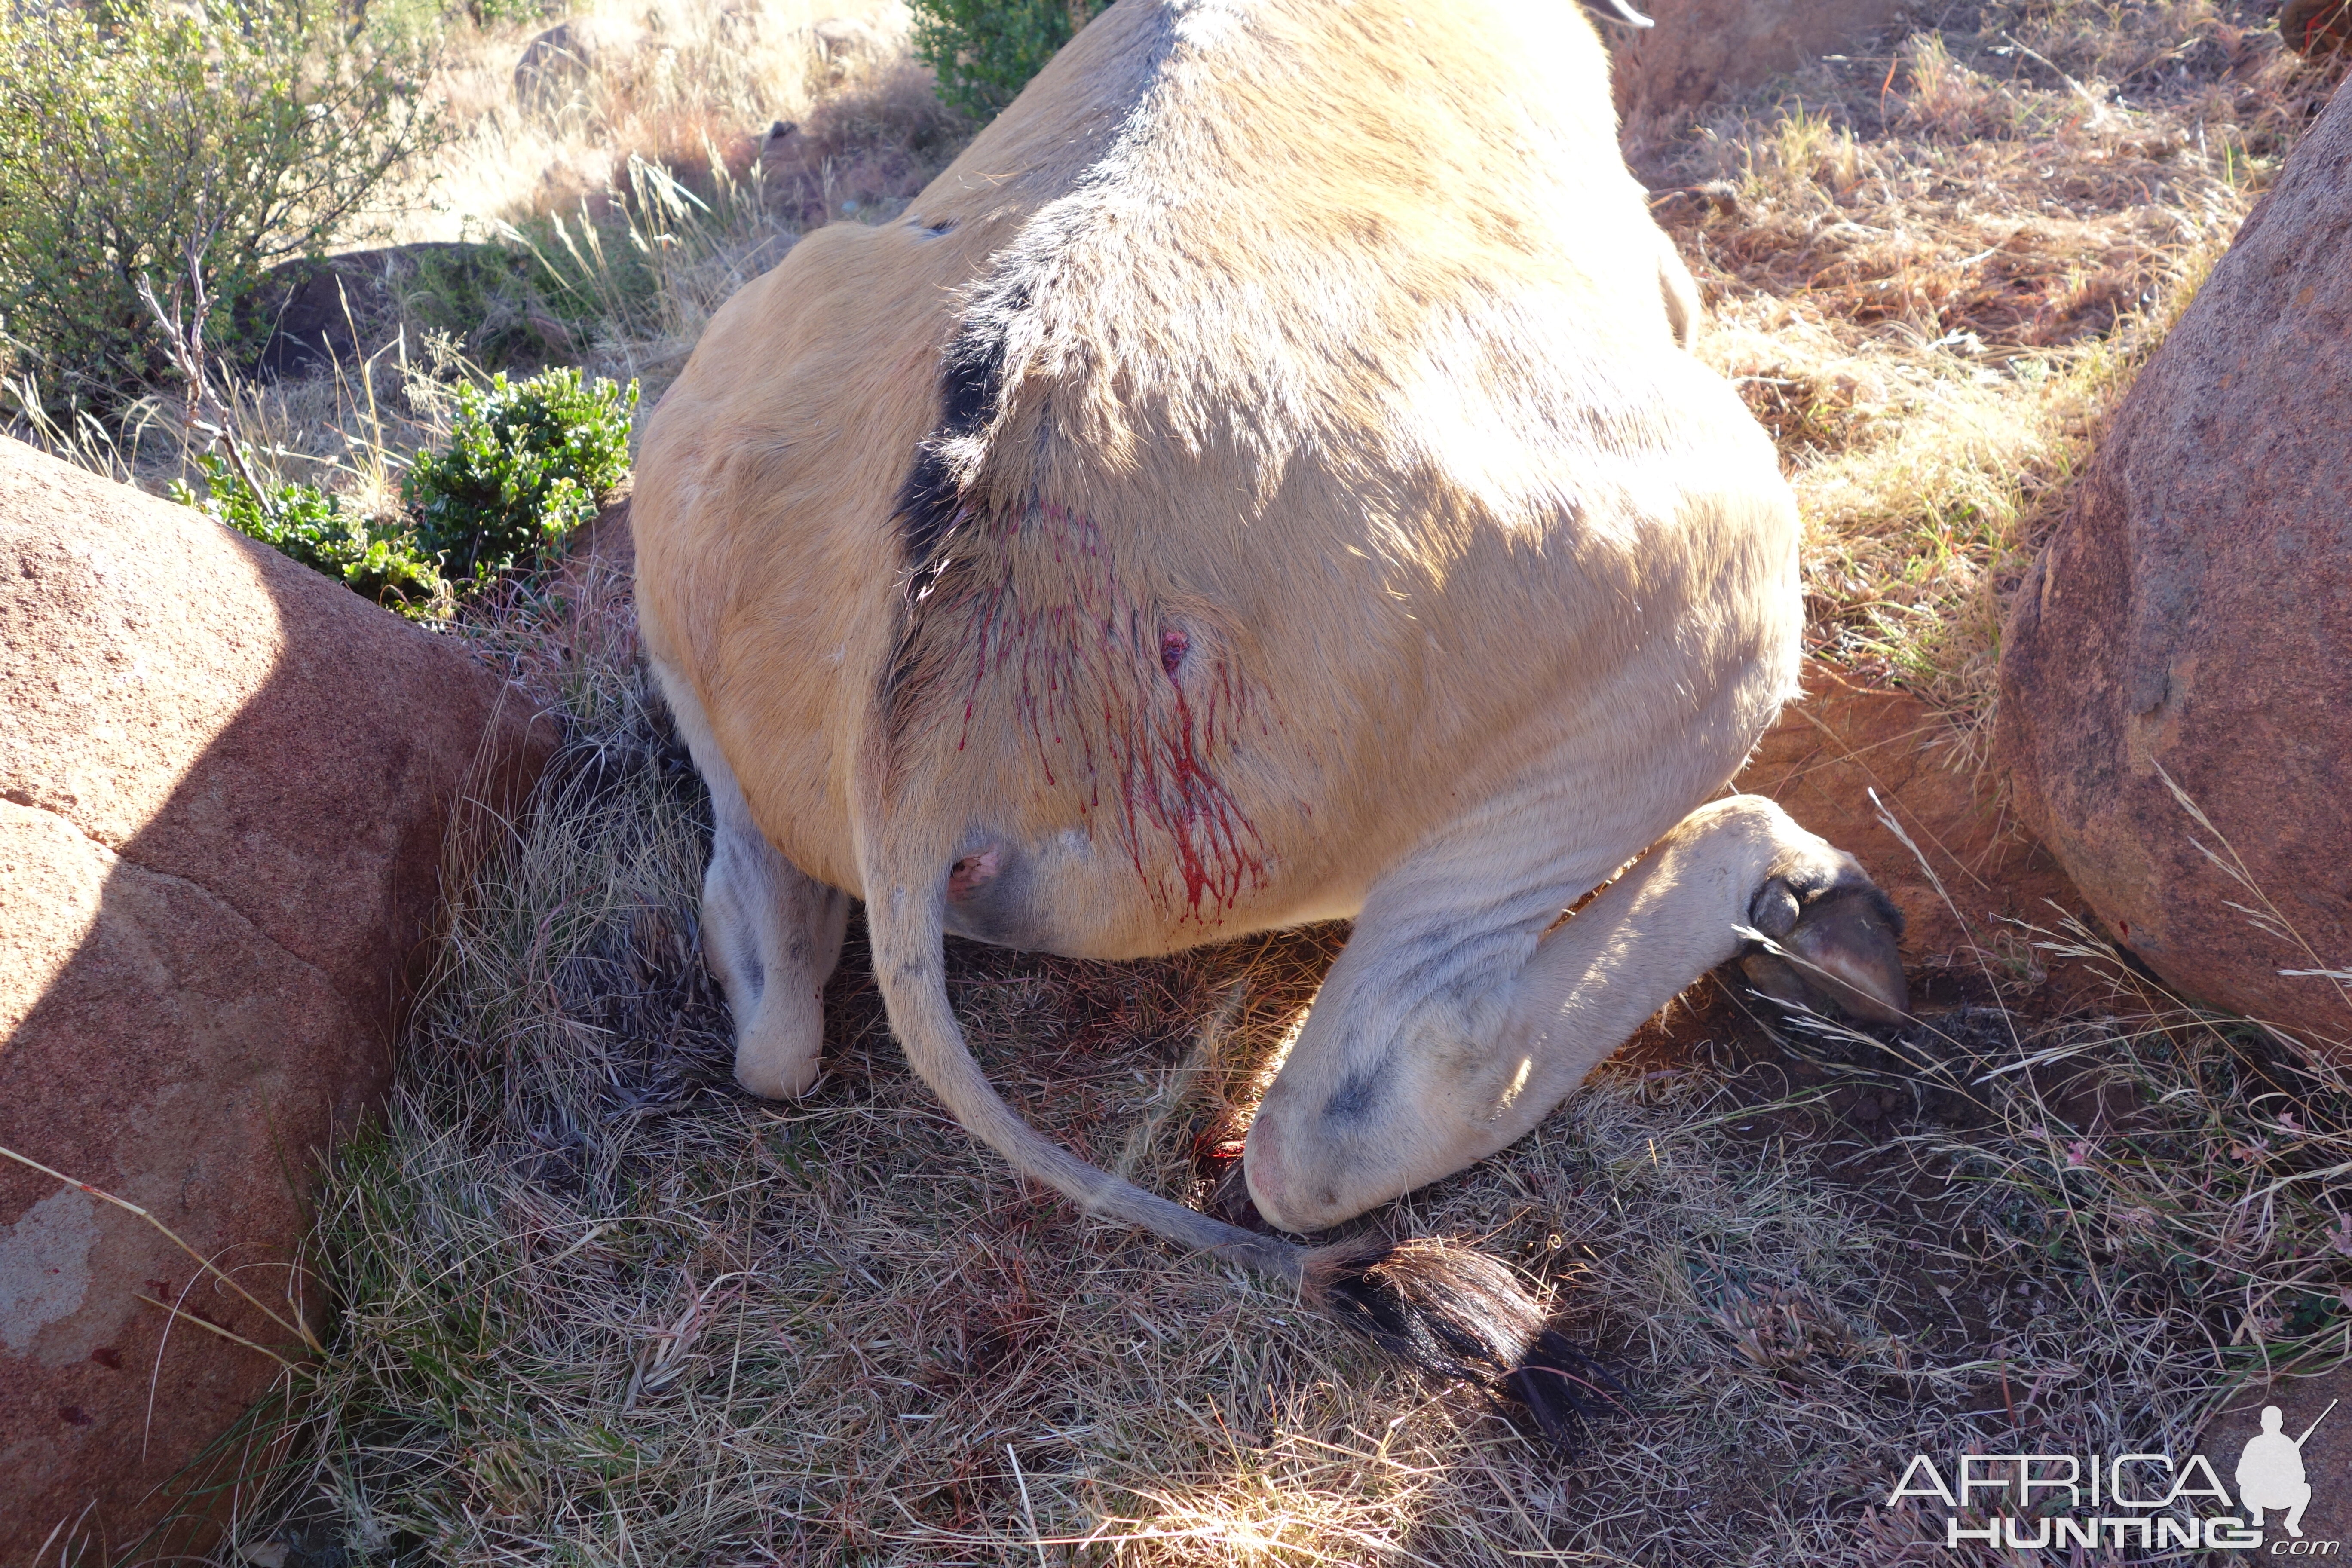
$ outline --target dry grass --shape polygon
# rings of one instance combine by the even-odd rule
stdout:
[[[295,1545],[288,1563],[1890,1563],[1925,1527],[1876,1509],[1913,1451],[2186,1447],[2221,1388],[2253,1367],[2342,1357],[2352,1318],[2342,1166],[2352,1151],[2352,1084],[2263,1037],[2185,1013],[2114,964],[2114,1011],[2032,1030],[1996,1008],[1958,1008],[1885,1043],[1814,1022],[1772,1033],[1718,1001],[1676,1048],[1647,1036],[1521,1145],[1374,1215],[1372,1224],[1476,1238],[1548,1286],[1570,1331],[1603,1348],[1636,1392],[1632,1410],[1564,1460],[1464,1391],[1427,1386],[1279,1298],[1021,1184],[941,1114],[891,1044],[857,938],[828,994],[827,1076],[806,1101],[770,1105],[732,1089],[725,1014],[696,954],[695,902],[708,831],[698,785],[645,695],[623,586],[597,577],[509,602],[478,636],[563,714],[571,741],[540,796],[457,900],[449,947],[419,1012],[384,1129],[342,1152],[323,1198],[317,1267],[341,1310],[267,1503],[239,1521],[236,1546]],[[1328,929],[1118,967],[957,947],[953,997],[991,1075],[1052,1136],[1168,1194],[1209,1203],[1262,1080],[1337,947]]]
[[[641,378],[653,395],[677,373],[718,305],[780,258],[803,229],[848,215],[870,222],[889,218],[949,160],[969,131],[938,104],[928,75],[905,57],[908,15],[898,0],[602,0],[572,13],[559,32],[532,42],[538,26],[457,30],[436,89],[467,133],[394,203],[388,234],[395,239],[495,240],[527,250],[541,262],[551,310],[586,317],[586,331],[562,356],[604,374]],[[780,169],[769,152],[773,126],[802,126],[806,164]]]
[[[525,51],[546,23],[458,29],[452,37],[439,90],[467,133],[388,214],[395,240],[483,238],[499,224],[574,212],[583,200],[599,206],[624,191],[631,156],[699,178],[717,163],[740,177],[753,160],[757,140],[774,121],[804,121],[822,102],[871,91],[901,73],[908,17],[898,0],[754,0],[734,5],[705,0],[596,0],[567,14],[565,36],[532,63]],[[816,30],[821,22],[850,23],[830,40]]]
[[[1738,382],[1778,438],[1809,522],[1807,565],[1820,654],[1915,688],[1951,713],[1964,748],[1980,758],[2004,600],[2051,522],[2104,417],[2200,282],[2340,72],[2284,56],[2256,10],[2214,0],[2103,5],[2033,2],[1948,9],[1939,31],[1914,35],[1873,56],[1829,61],[1673,139],[1637,134],[1644,172],[1707,297],[1717,325],[1702,353]]]

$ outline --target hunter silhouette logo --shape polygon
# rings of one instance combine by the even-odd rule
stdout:
[[[2283,1413],[2278,1405],[2265,1405],[2261,1414],[2262,1432],[2248,1440],[2234,1471],[2242,1505],[2246,1510],[2250,1526],[2261,1528],[2265,1510],[2286,1510],[2284,1527],[2291,1537],[2302,1538],[2301,1519],[2313,1496],[2302,1459],[2302,1447],[2338,1402],[2332,1399],[2325,1411],[2298,1437],[2287,1438],[2283,1430]]]

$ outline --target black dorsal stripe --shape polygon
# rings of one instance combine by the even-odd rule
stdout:
[[[941,356],[940,374],[940,417],[930,434],[921,443],[901,487],[896,510],[907,574],[908,601],[919,603],[938,577],[947,543],[962,508],[961,487],[948,452],[950,444],[981,435],[994,417],[1003,390],[1010,321],[1027,306],[1025,289],[1018,291],[968,318]]]

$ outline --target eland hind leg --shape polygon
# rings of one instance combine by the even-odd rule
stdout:
[[[690,689],[656,668],[666,697],[712,801],[714,847],[704,881],[700,927],[706,962],[727,996],[736,1030],[735,1079],[750,1092],[771,1100],[795,1097],[808,1091],[820,1072],[823,988],[840,959],[849,907],[848,896],[809,877],[776,850],[753,822],[746,801]]]
[[[1758,796],[1728,796],[1696,810],[1570,921],[1545,932],[1573,888],[1542,888],[1521,846],[1438,845],[1385,876],[1371,895],[1248,1132],[1244,1171],[1259,1213],[1284,1230],[1316,1231],[1463,1168],[1521,1138],[1650,1016],[1704,973],[1753,945],[1735,928],[1759,929],[1792,956],[1813,993],[1877,1022],[1899,1017],[1906,1001],[1895,948],[1900,918],[1855,862]]]

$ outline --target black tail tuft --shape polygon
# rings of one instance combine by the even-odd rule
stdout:
[[[1527,1409],[1548,1439],[1563,1450],[1572,1450],[1577,1426],[1583,1419],[1618,1408],[1624,1388],[1601,1363],[1546,1325],[1542,1307],[1522,1289],[1508,1268],[1488,1256],[1431,1238],[1412,1238],[1402,1242],[1372,1241],[1317,1249],[1306,1262],[1301,1291],[1307,1302],[1433,1375],[1470,1382]]]
[[[1586,1418],[1622,1412],[1628,1390],[1601,1362],[1552,1329],[1545,1328],[1504,1379],[1501,1391],[1506,1397],[1525,1406],[1548,1438],[1563,1451],[1571,1450],[1577,1425]]]

